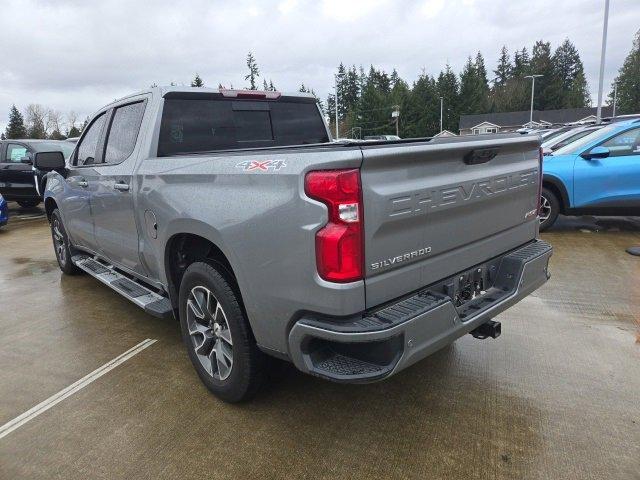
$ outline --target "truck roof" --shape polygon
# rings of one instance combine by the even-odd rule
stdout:
[[[262,94],[268,97],[275,95],[279,98],[284,97],[292,97],[312,99],[316,98],[313,94],[305,92],[284,92],[256,90],[234,89],[225,89],[202,87],[178,86],[157,86],[135,92],[117,99],[108,104],[117,103],[132,97],[147,93],[158,93],[162,98],[171,92],[186,93],[219,94],[227,95],[231,92],[236,92],[241,94],[253,94],[258,95]]]

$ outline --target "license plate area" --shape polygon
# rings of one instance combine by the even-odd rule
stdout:
[[[450,297],[455,307],[460,307],[467,303],[485,294],[493,285],[497,271],[497,266],[493,265],[484,264],[461,273],[451,278],[444,286],[444,293]]]

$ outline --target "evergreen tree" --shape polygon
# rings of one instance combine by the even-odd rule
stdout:
[[[495,76],[494,83],[494,88],[498,89],[505,86],[512,75],[512,67],[507,47],[503,45],[500,55],[497,68],[494,72]]]
[[[437,81],[437,88],[438,96],[443,98],[443,129],[455,132],[458,130],[459,118],[459,86],[457,77],[447,63],[445,70],[440,72]]]
[[[487,113],[488,109],[488,87],[483,57],[478,53],[475,63],[470,56],[460,76],[460,101],[459,110],[461,114]]]
[[[80,130],[74,125],[69,128],[69,129],[67,133],[67,138],[71,138],[80,136]]]
[[[268,91],[269,89],[266,79],[263,79],[263,89],[264,91]]]
[[[198,73],[196,73],[196,74],[190,85],[192,86],[190,87],[204,87],[204,83]]]
[[[531,62],[527,48],[523,46],[522,50],[516,51],[514,55],[514,61],[512,73],[512,78],[521,78],[525,76],[530,74],[530,62]]]
[[[556,102],[558,108],[578,108],[590,105],[590,96],[584,72],[584,68],[578,52],[574,45],[567,38],[565,40],[556,50],[552,58],[554,73],[554,83],[557,98]]]
[[[532,50],[532,56],[530,64],[530,70],[531,74],[542,75],[542,77],[536,78],[535,84],[534,101],[534,109],[541,110],[545,110],[558,108],[558,102],[557,85],[551,53],[550,43],[541,40],[536,42]]]
[[[27,137],[27,133],[22,114],[21,114],[14,104],[10,110],[9,117],[9,121],[5,131],[5,137],[8,139],[16,139],[23,138]]]
[[[404,107],[401,125],[402,125],[401,136],[409,138],[432,136],[439,132],[439,112],[440,102],[435,80],[424,72],[413,85],[408,97],[408,101]]]
[[[640,112],[640,30],[637,31],[632,48],[619,71],[614,83],[617,87],[616,114],[628,114]],[[609,98],[609,104],[613,104],[614,93],[612,88]]]
[[[245,80],[249,80],[250,85],[249,90],[257,90],[256,84],[259,74],[260,74],[258,65],[252,53],[253,52],[249,52],[246,59],[246,64],[250,72],[244,77]]]

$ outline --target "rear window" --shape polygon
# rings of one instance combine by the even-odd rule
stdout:
[[[315,103],[301,103],[283,100],[277,101],[262,101],[227,99],[193,99],[165,98],[159,138],[158,157],[182,153],[192,153],[231,149],[323,143],[329,141],[325,126]]]

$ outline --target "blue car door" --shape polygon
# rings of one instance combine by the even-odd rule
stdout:
[[[635,127],[616,134],[598,145],[609,149],[610,153],[608,157],[587,159],[580,156],[576,158],[574,169],[574,208],[638,208],[640,214],[640,127]]]

